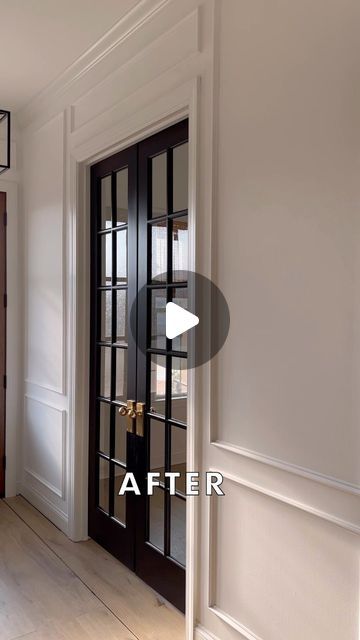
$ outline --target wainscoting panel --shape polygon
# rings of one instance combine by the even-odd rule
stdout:
[[[250,640],[277,640],[285,635],[292,640],[318,639],[336,640],[341,637],[351,640],[359,640],[353,622],[357,611],[359,596],[357,549],[357,536],[341,528],[280,499],[244,485],[241,479],[226,477],[223,486],[225,497],[211,499],[210,531],[212,552],[210,556],[210,607],[212,612],[230,627]],[[336,616],[329,616],[329,611],[336,611]]]
[[[53,494],[63,500],[65,499],[65,457],[66,435],[66,414],[64,410],[59,409],[33,397],[27,396],[25,400],[24,466],[24,472],[35,484],[37,491]]]

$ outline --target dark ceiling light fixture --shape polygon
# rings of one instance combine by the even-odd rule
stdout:
[[[1,174],[10,168],[10,126],[11,116],[9,111],[4,110],[0,109],[0,174]]]

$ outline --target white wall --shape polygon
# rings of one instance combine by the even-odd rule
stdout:
[[[127,19],[101,44],[103,55],[80,61],[20,114],[24,137],[24,165],[26,325],[24,452],[20,489],[39,508],[76,539],[86,530],[86,464],[87,288],[87,219],[81,215],[85,172],[76,173],[76,162],[86,163],[136,139],[142,132],[170,121],[171,115],[184,107],[187,88],[199,80],[198,126],[191,154],[197,150],[196,269],[213,277],[228,299],[231,316],[231,333],[222,351],[210,365],[196,372],[196,445],[193,452],[203,470],[211,468],[225,472],[225,498],[199,500],[198,555],[188,574],[190,587],[196,574],[196,615],[199,638],[280,640],[359,640],[359,466],[359,304],[356,296],[359,283],[358,148],[358,7],[354,0],[266,3],[259,0],[215,0],[203,0],[169,1],[156,10],[157,2],[147,0]],[[70,311],[77,306],[81,332]],[[74,463],[75,445],[85,452]]]

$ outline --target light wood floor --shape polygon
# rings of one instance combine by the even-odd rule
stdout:
[[[125,567],[93,541],[73,543],[43,516],[20,496],[0,502],[0,640],[14,640],[22,637],[28,640],[184,640],[185,624],[183,616]]]

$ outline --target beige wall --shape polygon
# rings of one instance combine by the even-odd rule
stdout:
[[[220,357],[219,395],[221,412],[236,396],[238,409],[221,428],[220,438],[355,484],[360,484],[359,440],[360,378],[360,311],[358,291],[360,286],[359,143],[359,53],[360,5],[356,2],[275,2],[225,0],[222,4],[220,57],[219,192],[217,225],[219,282],[231,305],[232,334]]]
[[[359,428],[360,388],[360,339],[359,292],[360,288],[359,135],[360,5],[354,1],[276,2],[223,0],[218,3],[219,17],[218,181],[214,237],[217,251],[217,281],[228,300],[231,313],[231,334],[217,360],[212,429],[213,440],[222,441],[217,453],[205,442],[207,461],[229,473],[224,485],[226,496],[213,506],[209,525],[213,533],[210,568],[210,614],[203,594],[202,622],[220,639],[257,638],[264,640],[312,640],[359,639],[359,538],[347,529],[359,526],[360,446]],[[203,572],[210,564],[203,553]]]

